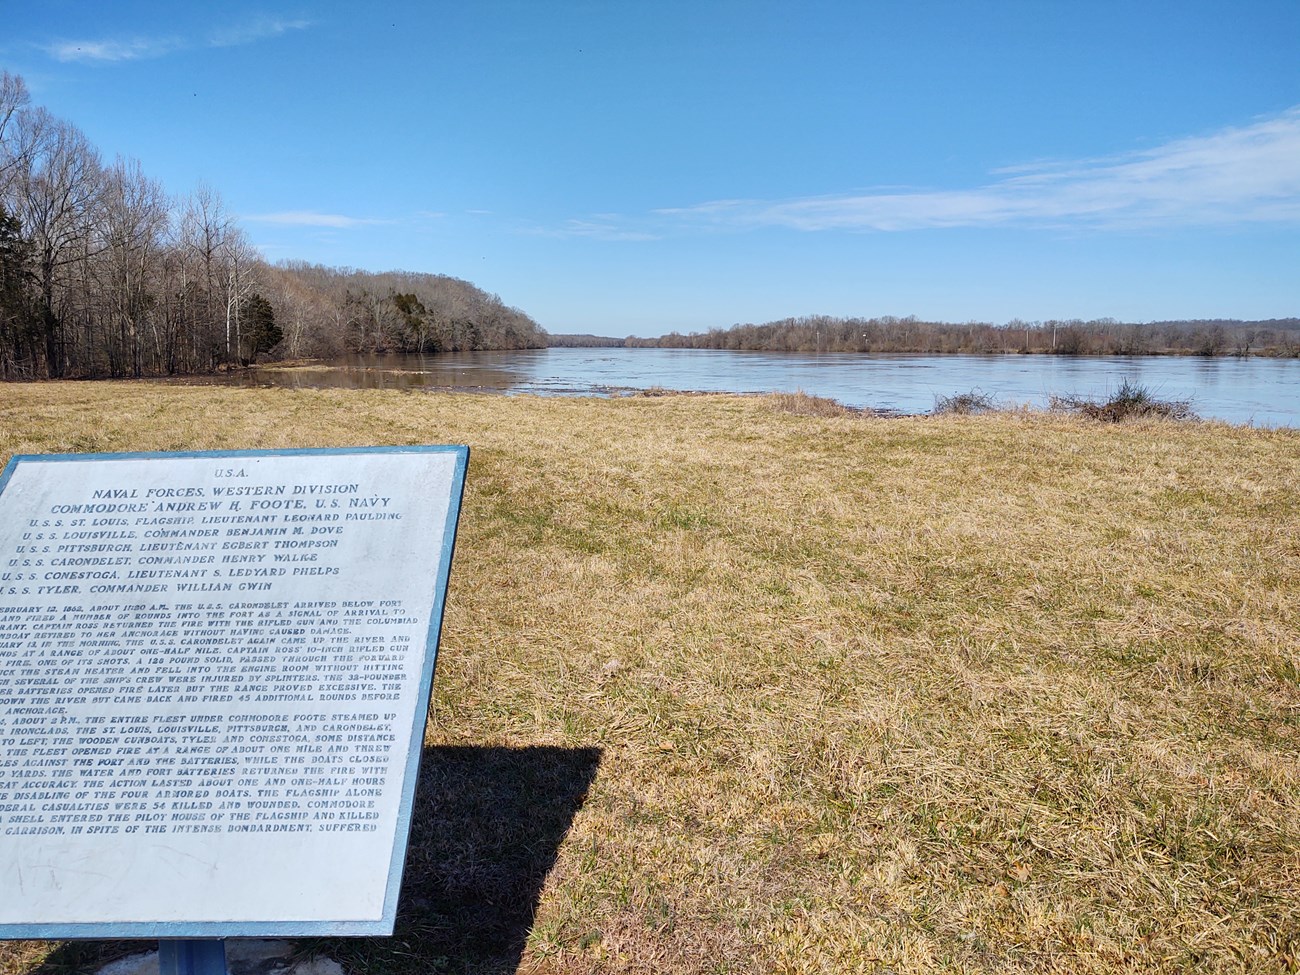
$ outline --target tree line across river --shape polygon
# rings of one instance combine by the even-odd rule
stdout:
[[[914,317],[853,317],[807,316],[759,324],[742,324],[685,335],[673,332],[658,338],[619,338],[582,334],[549,334],[547,344],[557,347],[681,348],[798,353],[964,353],[968,354],[1041,353],[1068,355],[1259,355],[1300,358],[1300,317],[1260,321],[1214,320],[1125,323],[1110,319],[1025,322],[1017,319],[1002,325],[984,322],[955,323],[927,321]]]
[[[529,316],[463,280],[442,275],[395,272],[380,274],[292,262],[270,265],[262,259],[214,190],[202,186],[183,199],[173,199],[133,161],[119,159],[106,165],[78,127],[32,104],[22,78],[0,71],[0,378],[138,376],[207,372],[267,355],[290,359],[375,351],[424,352],[541,347],[546,334]]]

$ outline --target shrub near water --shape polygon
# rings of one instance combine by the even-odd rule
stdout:
[[[993,397],[976,389],[965,393],[956,394],[949,396],[936,396],[933,414],[973,415],[990,412],[997,410],[997,404]]]
[[[434,784],[450,777],[477,796],[474,816],[417,818],[396,937],[329,943],[352,973],[521,972],[1290,972],[1300,958],[1300,652],[1300,434],[1205,424],[1097,424],[1047,413],[891,419],[788,415],[759,398],[673,397],[598,401],[331,391],[185,389],[137,384],[0,386],[0,453],[465,442],[473,448],[427,740]],[[600,759],[552,868],[547,854],[501,841],[525,827],[506,781],[563,781],[550,753]],[[537,756],[526,779],[497,772],[469,784],[463,746]],[[50,945],[23,943],[0,947],[0,973],[53,973],[67,952],[40,967]],[[456,921],[456,903],[483,905],[509,920],[478,932]]]
[[[1166,400],[1157,399],[1147,388],[1125,379],[1118,390],[1109,400],[1099,402],[1076,396],[1055,396],[1051,398],[1050,409],[1060,412],[1071,413],[1091,419],[1107,422],[1120,422],[1132,419],[1156,419],[1183,420],[1196,419],[1188,401]]]

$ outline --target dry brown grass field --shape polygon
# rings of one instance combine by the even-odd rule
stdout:
[[[396,937],[312,943],[355,973],[1035,972],[1296,972],[1300,966],[1300,433],[1193,423],[1100,424],[1045,413],[893,419],[789,413],[775,399],[701,396],[610,400],[68,383],[0,386],[0,461],[15,453],[466,443],[473,449],[427,737],[426,768]],[[19,943],[0,946],[2,975],[71,973],[120,948]]]

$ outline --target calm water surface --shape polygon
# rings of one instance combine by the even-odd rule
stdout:
[[[1050,395],[1110,396],[1125,379],[1143,385],[1163,399],[1189,400],[1200,416],[1256,425],[1300,427],[1300,360],[1179,357],[1103,357],[824,354],[820,355],[696,350],[558,349],[453,354],[433,356],[399,355],[352,356],[307,369],[255,370],[240,375],[239,381],[260,384],[362,388],[447,388],[547,395],[617,395],[648,388],[748,393],[798,390],[835,399],[850,406],[918,413],[933,409],[936,398],[977,389],[1005,403],[1045,406]]]

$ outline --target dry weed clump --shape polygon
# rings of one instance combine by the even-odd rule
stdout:
[[[1189,401],[1157,399],[1151,391],[1126,379],[1113,396],[1103,402],[1072,395],[1051,397],[1049,407],[1051,411],[1077,415],[1088,419],[1114,423],[1137,419],[1197,420]]]
[[[975,415],[996,411],[999,407],[993,397],[977,389],[949,396],[936,396],[933,415]]]
[[[473,448],[396,937],[319,943],[354,973],[855,972],[1294,972],[1300,964],[1300,548],[1300,432],[1219,425],[1104,426],[1046,414],[842,420],[778,412],[762,397],[551,399],[365,391],[181,388],[135,383],[0,386],[0,460],[12,452],[194,449],[456,442]],[[22,942],[0,948],[2,975],[80,971],[71,949]]]

